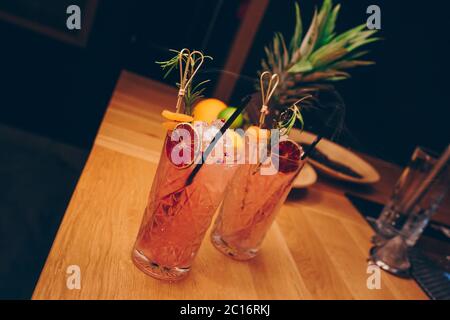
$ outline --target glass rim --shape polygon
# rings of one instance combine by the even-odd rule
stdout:
[[[416,155],[416,153],[420,152],[420,154],[424,155],[431,158],[431,159],[436,160],[439,158],[439,153],[427,147],[421,146],[423,145],[420,145],[416,146],[410,158],[413,158],[414,155]]]

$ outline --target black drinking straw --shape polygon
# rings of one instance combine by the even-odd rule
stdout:
[[[322,138],[321,134],[320,136],[319,134],[316,138],[309,146],[306,150],[301,157],[301,160],[303,160],[307,158],[315,148],[318,143],[319,143]]]
[[[194,178],[199,171],[213,149],[216,144],[238,116],[240,115],[247,105],[251,99],[251,95],[246,95],[242,100],[240,104],[236,109],[236,110],[228,119],[217,133],[202,155],[202,161],[195,166],[193,170],[190,174],[186,182],[186,186],[191,184]]]

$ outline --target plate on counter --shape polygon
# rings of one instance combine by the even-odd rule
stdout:
[[[317,174],[313,167],[310,164],[306,163],[302,169],[299,174],[294,181],[292,186],[299,189],[302,188],[306,188],[314,184],[317,180]]]
[[[336,179],[344,181],[362,184],[369,184],[376,183],[381,178],[375,168],[352,151],[331,141],[323,138],[316,147],[315,151],[309,156],[308,162],[323,174]],[[300,144],[305,148],[305,146],[312,143],[316,137],[315,134],[305,131],[301,132],[297,129],[291,129],[290,138]]]

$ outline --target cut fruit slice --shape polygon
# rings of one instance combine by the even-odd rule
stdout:
[[[228,130],[226,131],[227,137],[231,143],[235,152],[239,152],[242,150],[243,146],[243,138],[240,134],[233,130]]]
[[[257,126],[250,126],[245,133],[245,138],[244,142],[245,146],[246,157],[248,157],[249,161],[253,163],[261,163],[265,161],[267,157],[268,146],[268,144],[270,137],[270,131],[266,129],[262,129]]]
[[[199,139],[198,135],[196,131],[192,125],[188,123],[179,123],[173,130],[166,139],[165,148],[166,155],[172,164],[178,168],[186,168],[192,165],[197,156],[199,152]]]
[[[165,119],[178,122],[191,122],[195,119],[194,118],[188,115],[182,113],[178,113],[172,112],[168,110],[163,110],[161,114]]]
[[[175,130],[174,129],[179,123],[180,122],[171,121],[167,121],[162,123],[162,126],[169,131]]]
[[[256,137],[258,143],[259,143],[261,139],[261,143],[263,140],[267,141],[270,137],[270,131],[266,129],[262,129],[257,126],[251,126],[247,129],[246,134]]]
[[[279,160],[279,172],[286,173],[295,172],[300,167],[302,162],[301,157],[303,153],[302,148],[298,144],[291,140],[287,139],[279,142],[278,147],[274,147],[272,151],[272,161]],[[278,159],[274,158],[278,156]]]

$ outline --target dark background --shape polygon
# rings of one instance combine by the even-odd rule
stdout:
[[[223,68],[246,2],[237,0],[223,1],[194,0],[190,1],[100,1],[88,44],[85,48],[76,47],[0,20],[1,55],[0,64],[0,80],[2,96],[0,102],[0,122],[6,123],[89,149],[120,70],[125,68],[162,81],[162,72],[153,62],[168,57],[167,49],[187,47],[203,49],[216,59],[208,67],[212,69]],[[351,139],[342,139],[352,146],[403,165],[416,145],[423,145],[439,151],[450,140],[447,122],[450,101],[446,89],[448,83],[450,47],[447,22],[449,11],[445,9],[445,2],[435,0],[426,2],[353,0],[343,3],[337,29],[342,31],[365,21],[367,5],[377,3],[382,9],[382,42],[369,45],[372,52],[369,58],[376,60],[377,65],[352,70],[353,78],[336,85],[347,105],[346,122]],[[274,31],[281,31],[289,38],[294,24],[293,0],[277,0],[270,3],[242,72],[246,76],[255,77],[263,52],[262,47],[270,41]],[[305,24],[309,23],[314,5],[319,5],[322,1],[302,0],[301,6]],[[61,2],[61,14],[65,17],[65,2]],[[237,93],[245,94],[246,86],[240,86]],[[54,7],[57,1],[47,0]],[[208,75],[214,80],[216,73]],[[30,0],[19,3],[37,2]]]
[[[0,124],[14,129],[1,130],[0,185],[1,196],[0,217],[0,297],[30,298],[36,281],[66,206],[82,168],[121,70],[127,69],[162,81],[162,73],[153,61],[169,57],[168,49],[185,47],[201,49],[215,58],[208,76],[214,81],[224,65],[247,3],[243,0],[140,1],[136,0],[116,1],[99,1],[92,29],[86,46],[73,45],[0,19]],[[446,1],[391,1],[346,0],[337,23],[338,30],[342,31],[366,21],[366,7],[377,3],[382,9],[382,42],[369,45],[372,51],[370,58],[377,61],[377,65],[353,70],[353,78],[338,84],[338,88],[346,103],[346,130],[340,137],[341,142],[352,147],[404,165],[417,144],[439,151],[449,142],[450,132],[448,123],[450,103],[448,94],[449,74],[450,40],[448,23],[450,14]],[[293,0],[271,0],[242,71],[243,76],[255,77],[263,54],[263,46],[270,42],[275,31],[282,31],[288,39],[294,26]],[[43,0],[22,0],[15,3],[16,11],[26,17],[34,16],[37,21],[63,30],[56,21],[65,21],[67,1]],[[309,22],[314,8],[320,1],[300,0],[305,25]],[[245,81],[236,88],[234,99],[247,93],[252,85]],[[74,0],[70,3],[84,5],[85,1]]]
[[[366,46],[372,51],[368,58],[378,63],[374,66],[351,69],[352,78],[338,83],[337,87],[346,104],[346,123],[347,129],[341,139],[353,147],[391,161],[404,165],[415,147],[420,144],[440,152],[450,141],[450,128],[448,124],[450,105],[450,99],[446,89],[449,83],[447,76],[450,70],[450,40],[448,20],[450,15],[450,6],[443,1],[388,1],[352,0],[354,1],[340,1],[342,6],[337,23],[338,31],[344,31],[366,20],[366,7],[375,3],[381,7],[382,27],[379,35],[385,40]],[[257,68],[262,54],[261,47],[270,40],[273,32],[279,30],[290,36],[293,29],[293,22],[292,0],[272,1],[258,34],[243,73],[252,75]],[[309,25],[314,6],[322,1],[304,1],[300,2],[302,14]]]

